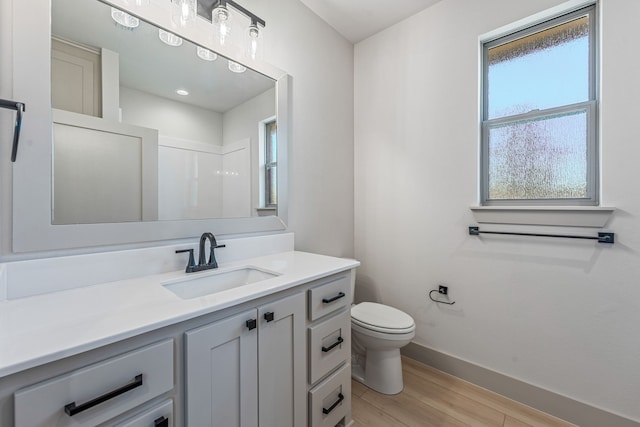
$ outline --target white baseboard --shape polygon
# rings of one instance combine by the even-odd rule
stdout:
[[[538,387],[479,366],[415,343],[411,343],[401,350],[403,355],[423,363],[511,399],[582,427],[640,427],[640,423]]]

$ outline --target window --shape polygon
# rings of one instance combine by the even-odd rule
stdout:
[[[277,129],[276,120],[265,123],[264,166],[264,193],[265,207],[277,207]]]
[[[591,6],[483,44],[483,104],[481,162],[481,201],[483,205],[597,205],[596,77],[595,6]]]

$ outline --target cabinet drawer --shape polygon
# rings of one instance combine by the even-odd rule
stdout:
[[[15,427],[66,426],[95,426],[127,411],[173,388],[174,379],[173,368],[173,340],[166,340],[107,360],[20,390],[14,394],[15,416]]]
[[[325,375],[338,366],[348,358],[350,353],[350,315],[348,310],[342,310],[344,311],[314,326],[308,328],[309,338],[309,354],[310,360],[309,379],[309,383],[313,384]]]
[[[308,291],[309,305],[309,319],[313,321],[330,313],[350,305],[350,282],[348,273],[329,278],[324,282]]]
[[[173,427],[173,400],[169,400],[148,410],[137,416],[118,424],[118,427]]]
[[[310,427],[334,427],[350,411],[351,405],[351,387],[350,364],[345,364],[344,366],[314,388],[309,393],[309,407]]]

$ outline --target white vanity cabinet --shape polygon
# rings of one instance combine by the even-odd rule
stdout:
[[[186,332],[185,337],[185,360],[186,422],[187,426],[254,427],[298,427],[306,425],[305,384],[306,353],[304,332],[305,324],[305,302],[304,293],[298,293]]]

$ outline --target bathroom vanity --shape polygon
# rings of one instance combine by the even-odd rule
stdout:
[[[350,329],[349,302],[356,261],[290,251],[222,264],[218,270],[188,274],[176,271],[5,301],[0,312],[0,425],[16,427],[121,425],[128,426],[334,426],[350,424]],[[200,296],[177,294],[168,288],[170,284],[207,281],[247,268],[273,273],[272,277],[222,290],[210,289]]]

